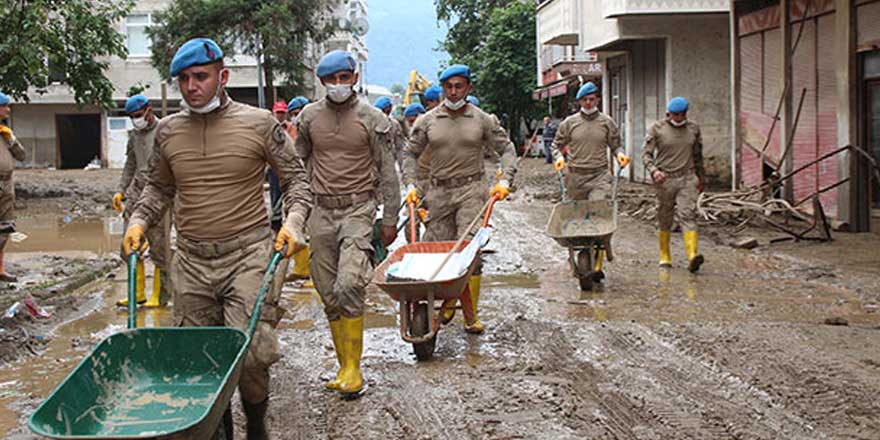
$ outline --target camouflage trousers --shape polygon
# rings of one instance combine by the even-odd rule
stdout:
[[[14,204],[15,198],[13,181],[10,177],[9,179],[0,181],[0,221],[6,222],[15,220]],[[0,253],[4,250],[7,243],[9,234],[0,234]]]
[[[671,231],[676,217],[677,217],[683,231],[697,231],[696,216],[696,209],[698,177],[692,173],[687,175],[667,178],[662,184],[655,184],[655,188],[658,204],[657,216],[659,229],[663,231]]]
[[[227,326],[238,328],[246,331],[262,279],[274,248],[269,227],[264,227],[223,242],[207,242],[178,238],[178,250],[174,255],[171,267],[175,324],[182,327]],[[276,289],[270,289],[262,307],[261,316],[245,360],[239,386],[242,398],[249,403],[258,403],[265,400],[269,393],[269,366],[280,359],[278,343],[275,328],[285,311],[280,306]]]
[[[567,194],[570,199],[575,200],[604,200],[610,198],[611,190],[610,177],[606,169],[602,168],[591,172],[577,173],[570,171],[565,175],[564,181]]]
[[[338,209],[326,208],[316,204],[308,220],[308,228],[310,235],[310,273],[316,289],[321,297],[326,315],[329,321],[335,321],[342,317],[353,318],[363,316],[366,292],[366,287],[369,283],[373,272],[371,261],[373,250],[371,240],[377,203],[374,199],[364,203]]]
[[[429,242],[438,241],[454,241],[458,239],[480,211],[488,198],[488,192],[485,183],[482,179],[459,187],[452,188],[448,187],[432,186],[428,191],[426,197],[430,204],[429,219],[426,229],[424,240]],[[482,224],[478,223],[474,230],[469,231],[469,239]],[[482,268],[482,261],[477,267],[475,275],[481,274]]]

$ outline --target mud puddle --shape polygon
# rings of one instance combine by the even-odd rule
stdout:
[[[6,436],[12,429],[22,426],[18,417],[22,413],[29,415],[35,408],[100,341],[109,336],[126,328],[126,310],[116,307],[115,302],[126,293],[124,273],[120,270],[116,279],[91,284],[85,288],[94,293],[91,301],[94,308],[90,313],[85,311],[78,316],[72,316],[70,321],[61,325],[53,332],[45,336],[49,341],[40,355],[7,365],[0,372],[0,436]],[[147,309],[142,307],[138,309],[137,322],[138,327],[157,327],[173,325],[170,308]],[[153,285],[148,277],[148,286]],[[81,292],[85,295],[90,292]]]
[[[16,229],[27,235],[26,239],[18,243],[11,241],[7,248],[7,252],[51,252],[56,253],[65,251],[92,252],[99,255],[107,253],[118,252],[123,232],[123,221],[121,216],[73,218],[65,215],[61,216],[44,214],[28,216],[25,212],[16,221]]]

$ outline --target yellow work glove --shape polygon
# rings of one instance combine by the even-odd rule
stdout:
[[[418,190],[414,187],[415,186],[411,184],[407,186],[407,194],[405,200],[407,204],[412,204],[418,206],[420,199],[418,195]]]
[[[144,230],[142,226],[135,224],[128,228],[123,239],[123,254],[127,257],[134,251],[144,252],[148,247],[148,243],[144,236]]]
[[[14,135],[11,129],[8,127],[4,125],[0,125],[0,135],[2,135],[4,139],[5,139],[10,142],[14,139]]]
[[[507,198],[510,193],[509,183],[505,180],[502,180],[492,188],[490,192],[490,197],[494,197],[497,196],[498,200],[503,200]]]
[[[283,251],[285,258],[289,258],[294,254],[307,246],[304,238],[301,233],[303,221],[299,215],[295,214],[289,214],[287,219],[277,234],[275,241],[275,250],[280,252]],[[285,245],[288,247],[284,250]]]
[[[417,214],[420,219],[423,223],[426,222],[429,214],[428,210],[424,208],[420,208],[417,210]]]
[[[622,168],[626,168],[630,162],[631,161],[630,157],[623,153],[618,153],[616,157],[620,167]]]
[[[562,171],[565,166],[565,162],[564,158],[558,158],[554,163],[554,169],[557,173],[558,172]]]
[[[124,197],[123,193],[119,192],[117,192],[112,198],[111,203],[112,207],[118,212],[122,212],[123,211],[123,207],[122,202]]]

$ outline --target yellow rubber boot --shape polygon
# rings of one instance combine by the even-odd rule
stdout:
[[[336,378],[327,382],[324,387],[333,390],[339,390],[346,359],[344,355],[344,351],[345,347],[343,341],[342,320],[336,320],[334,321],[330,321],[329,324],[339,367]]]
[[[688,270],[692,273],[696,273],[704,261],[704,257],[698,253],[698,235],[697,231],[685,231],[683,234],[685,245],[686,254],[688,259]]]
[[[600,249],[597,253],[596,260],[593,272],[593,277],[594,281],[602,281],[605,277],[603,270],[603,265],[605,257],[605,249]]]
[[[149,299],[144,306],[149,307],[162,307],[166,305],[163,302],[161,297],[162,285],[161,279],[162,271],[160,267],[156,266],[154,270],[153,289]]]
[[[352,318],[341,317],[342,336],[344,364],[340,372],[339,377],[340,381],[338,390],[342,393],[344,398],[353,398],[360,397],[364,389],[363,378],[360,366],[363,346],[363,337],[364,321],[363,316]]]
[[[452,321],[455,315],[457,302],[457,299],[448,299],[443,302],[443,307],[446,308],[441,317],[441,323],[445,325]]]
[[[481,282],[481,275],[474,275],[469,278],[469,287],[471,300],[473,308],[474,321],[471,323],[465,323],[465,329],[467,333],[476,334],[480,334],[484,332],[484,326],[481,322],[478,316],[478,302],[480,294]]]
[[[145,293],[145,272],[143,260],[138,260],[136,267],[136,300],[137,304],[144,304],[147,300]],[[124,307],[128,307],[128,297],[126,297],[116,302],[117,306]]]
[[[670,244],[671,232],[667,231],[659,230],[658,233],[658,239],[659,243],[660,255],[659,265],[662,267],[671,267],[672,264],[671,259],[670,248]]]

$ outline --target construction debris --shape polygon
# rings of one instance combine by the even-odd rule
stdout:
[[[745,238],[737,241],[731,244],[733,248],[750,250],[758,247],[759,245],[758,240],[754,238],[748,237],[750,238]]]

